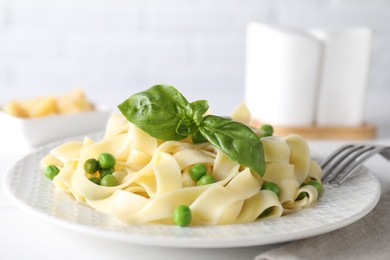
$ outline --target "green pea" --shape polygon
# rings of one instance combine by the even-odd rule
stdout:
[[[260,128],[262,130],[269,133],[273,134],[273,132],[274,130],[272,125],[267,124],[263,124]]]
[[[116,162],[116,160],[114,156],[112,154],[108,153],[101,153],[98,159],[99,167],[103,169],[109,169],[115,166]]]
[[[192,179],[196,181],[197,181],[203,176],[207,174],[207,167],[203,164],[197,164],[193,166],[190,169],[189,173]]]
[[[274,131],[273,127],[272,126],[268,124],[265,124],[263,125],[259,128],[263,131],[263,135],[260,137],[272,136]]]
[[[264,182],[261,188],[261,190],[268,190],[273,191],[278,197],[280,194],[280,189],[275,183],[271,182]]]
[[[188,206],[184,205],[180,205],[174,210],[173,217],[174,223],[179,226],[183,226],[181,227],[187,226],[190,224],[192,217],[191,209]]]
[[[109,174],[100,179],[100,185],[110,187],[119,185],[118,184],[118,182],[114,175]]]
[[[92,177],[88,179],[90,180],[90,181],[98,185],[100,184],[100,179],[96,177]]]
[[[58,167],[54,165],[49,165],[49,167],[48,165],[44,171],[44,175],[51,180],[53,180],[53,179],[60,171]]]
[[[84,169],[86,173],[91,173],[89,174],[95,173],[98,169],[98,161],[96,159],[92,158],[89,159],[84,162]]]
[[[215,178],[213,176],[209,175],[205,175],[201,177],[197,183],[197,186],[206,185],[216,182]]]
[[[304,198],[309,196],[307,192],[301,192],[296,199],[296,201],[304,199]]]
[[[319,196],[320,195],[322,193],[323,189],[322,185],[316,181],[311,181],[309,182],[305,185],[310,185],[316,188]]]
[[[260,216],[260,218],[265,217],[271,214],[273,210],[273,207],[270,207],[266,209],[260,214],[259,218]]]
[[[107,175],[110,174],[112,174],[114,172],[114,168],[109,168],[111,169],[99,169],[100,177],[101,178],[102,178]]]

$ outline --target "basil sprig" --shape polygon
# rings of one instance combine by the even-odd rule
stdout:
[[[208,141],[226,154],[234,161],[249,168],[254,171],[263,176],[265,171],[265,165],[264,154],[262,144],[259,138],[250,128],[245,125],[226,118],[210,115],[204,116],[208,109],[208,101],[202,100],[189,103],[183,95],[178,90],[171,86],[165,85],[156,85],[147,90],[133,95],[123,102],[118,107],[122,114],[132,123],[153,137],[167,141],[172,140],[181,140],[191,135],[194,142],[203,142]]]

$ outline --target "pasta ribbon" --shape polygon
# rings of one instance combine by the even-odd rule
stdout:
[[[72,194],[75,199],[99,211],[113,215],[125,223],[134,224],[174,224],[172,216],[175,209],[180,205],[187,205],[192,213],[191,225],[212,225],[242,223],[278,217],[311,206],[318,198],[319,194],[315,187],[304,184],[314,180],[320,183],[322,172],[318,164],[310,158],[310,152],[307,144],[303,138],[297,135],[278,137],[273,136],[261,138],[265,153],[266,171],[263,177],[231,160],[228,156],[208,143],[194,144],[189,140],[164,142],[149,135],[130,123],[120,115],[115,114],[109,119],[104,137],[97,141],[86,138],[82,141],[74,141],[63,144],[50,151],[41,161],[42,168],[55,164],[61,171],[54,177],[53,183],[57,189]],[[102,175],[100,167],[95,173],[86,173],[83,163],[92,158],[97,159],[101,153],[110,153],[116,158],[116,164],[111,170],[118,183],[112,186],[103,186],[91,181],[92,176],[96,178]],[[215,179],[213,183],[198,186],[191,173],[191,168],[198,164],[206,165],[207,173]],[[239,107],[234,116],[242,122],[249,122],[249,117],[244,107]],[[272,182],[280,188],[280,194],[262,188],[265,182]],[[239,111],[246,112],[240,115]]]

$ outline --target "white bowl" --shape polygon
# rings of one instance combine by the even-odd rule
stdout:
[[[20,118],[12,116],[0,110],[0,143],[3,147],[1,152],[24,152],[29,151],[36,147],[49,142],[63,138],[96,132],[104,130],[108,119],[111,113],[110,109],[104,108],[96,108],[94,111],[71,114],[55,115],[36,118]]]

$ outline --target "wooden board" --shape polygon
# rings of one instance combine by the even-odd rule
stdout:
[[[364,124],[358,127],[334,126],[316,126],[314,125],[309,127],[289,126],[277,126],[273,125],[274,129],[274,135],[278,136],[282,136],[295,133],[300,135],[307,139],[351,139],[355,140],[374,139],[377,131],[375,126],[368,124]],[[259,127],[263,124],[260,122],[255,120],[251,120],[251,125],[255,127]]]

